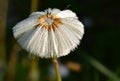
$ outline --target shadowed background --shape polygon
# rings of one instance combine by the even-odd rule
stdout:
[[[119,44],[120,38],[120,4],[119,6],[120,1],[116,0],[38,0],[37,8],[38,7],[37,11],[42,11],[50,7],[51,8],[57,8],[62,10],[66,9],[70,9],[76,13],[79,18],[80,21],[84,24],[85,28],[85,34],[80,44],[77,49],[72,52],[67,56],[59,58],[60,68],[61,73],[63,81],[120,81],[120,63],[119,65],[120,59],[120,46],[119,48],[120,42]],[[55,78],[54,69],[53,70],[51,59],[42,59],[37,57],[31,56],[29,58],[29,53],[22,49],[21,48],[13,37],[12,32],[12,27],[18,22],[28,17],[28,16],[31,12],[31,1],[29,0],[0,0],[0,81],[55,81],[54,78]]]

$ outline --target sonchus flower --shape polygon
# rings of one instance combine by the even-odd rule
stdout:
[[[33,12],[29,17],[15,25],[13,28],[13,32],[14,36],[22,47],[31,53],[35,55],[37,55],[43,58],[47,58],[58,57],[68,55],[70,51],[74,50],[80,42],[81,38],[82,39],[84,32],[84,27],[82,23],[78,20],[78,18],[75,13],[70,10],[64,10],[62,11],[58,9],[50,9],[50,8],[42,12]]]

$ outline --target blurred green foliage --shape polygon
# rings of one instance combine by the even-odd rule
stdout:
[[[120,81],[119,77],[120,77],[120,48],[119,49],[120,42],[119,44],[120,38],[120,9],[119,11],[120,6],[119,5],[120,1],[118,0],[39,0],[38,5],[38,9],[39,11],[44,10],[50,7],[51,8],[58,8],[62,10],[67,8],[68,9],[70,9],[76,13],[85,26],[85,34],[82,41],[81,40],[81,45],[79,45],[77,49],[72,52],[68,56],[62,57],[59,59],[60,63],[65,65],[67,68],[67,63],[70,61],[80,64],[81,70],[82,71],[77,72],[72,70],[68,68],[69,71],[69,76],[64,78],[63,77],[63,81]],[[7,19],[7,23],[6,32],[3,33],[6,33],[6,49],[6,59],[4,63],[0,58],[0,81],[32,81],[29,76],[31,72],[30,70],[37,71],[41,74],[39,74],[39,81],[50,81],[54,81],[54,75],[53,77],[51,73],[49,73],[49,68],[51,64],[51,59],[42,59],[38,58],[36,67],[31,68],[31,63],[35,64],[34,63],[33,60],[29,59],[29,53],[24,50],[20,48],[16,41],[13,37],[12,32],[12,27],[19,21],[27,17],[30,13],[30,7],[31,1],[29,0],[9,0],[8,3]],[[38,80],[32,80],[34,81],[38,81]],[[38,69],[39,70],[34,70],[34,69]],[[2,66],[5,65],[5,67]],[[4,73],[4,78],[3,76]]]

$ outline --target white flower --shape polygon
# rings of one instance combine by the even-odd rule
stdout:
[[[22,47],[28,51],[34,54],[44,58],[48,58],[64,56],[69,54],[69,52],[73,50],[79,44],[81,39],[82,39],[84,32],[84,28],[83,24],[79,21],[75,13],[70,10],[65,10],[61,11],[58,9],[52,9],[48,8],[50,9],[45,10],[45,12],[33,12],[30,16],[13,27],[13,30],[14,36]]]

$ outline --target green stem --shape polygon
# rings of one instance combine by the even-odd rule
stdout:
[[[52,61],[55,69],[57,81],[62,81],[61,78],[60,74],[59,69],[58,63],[56,58],[52,58]]]
[[[31,0],[31,12],[35,12],[38,8],[38,0]]]

